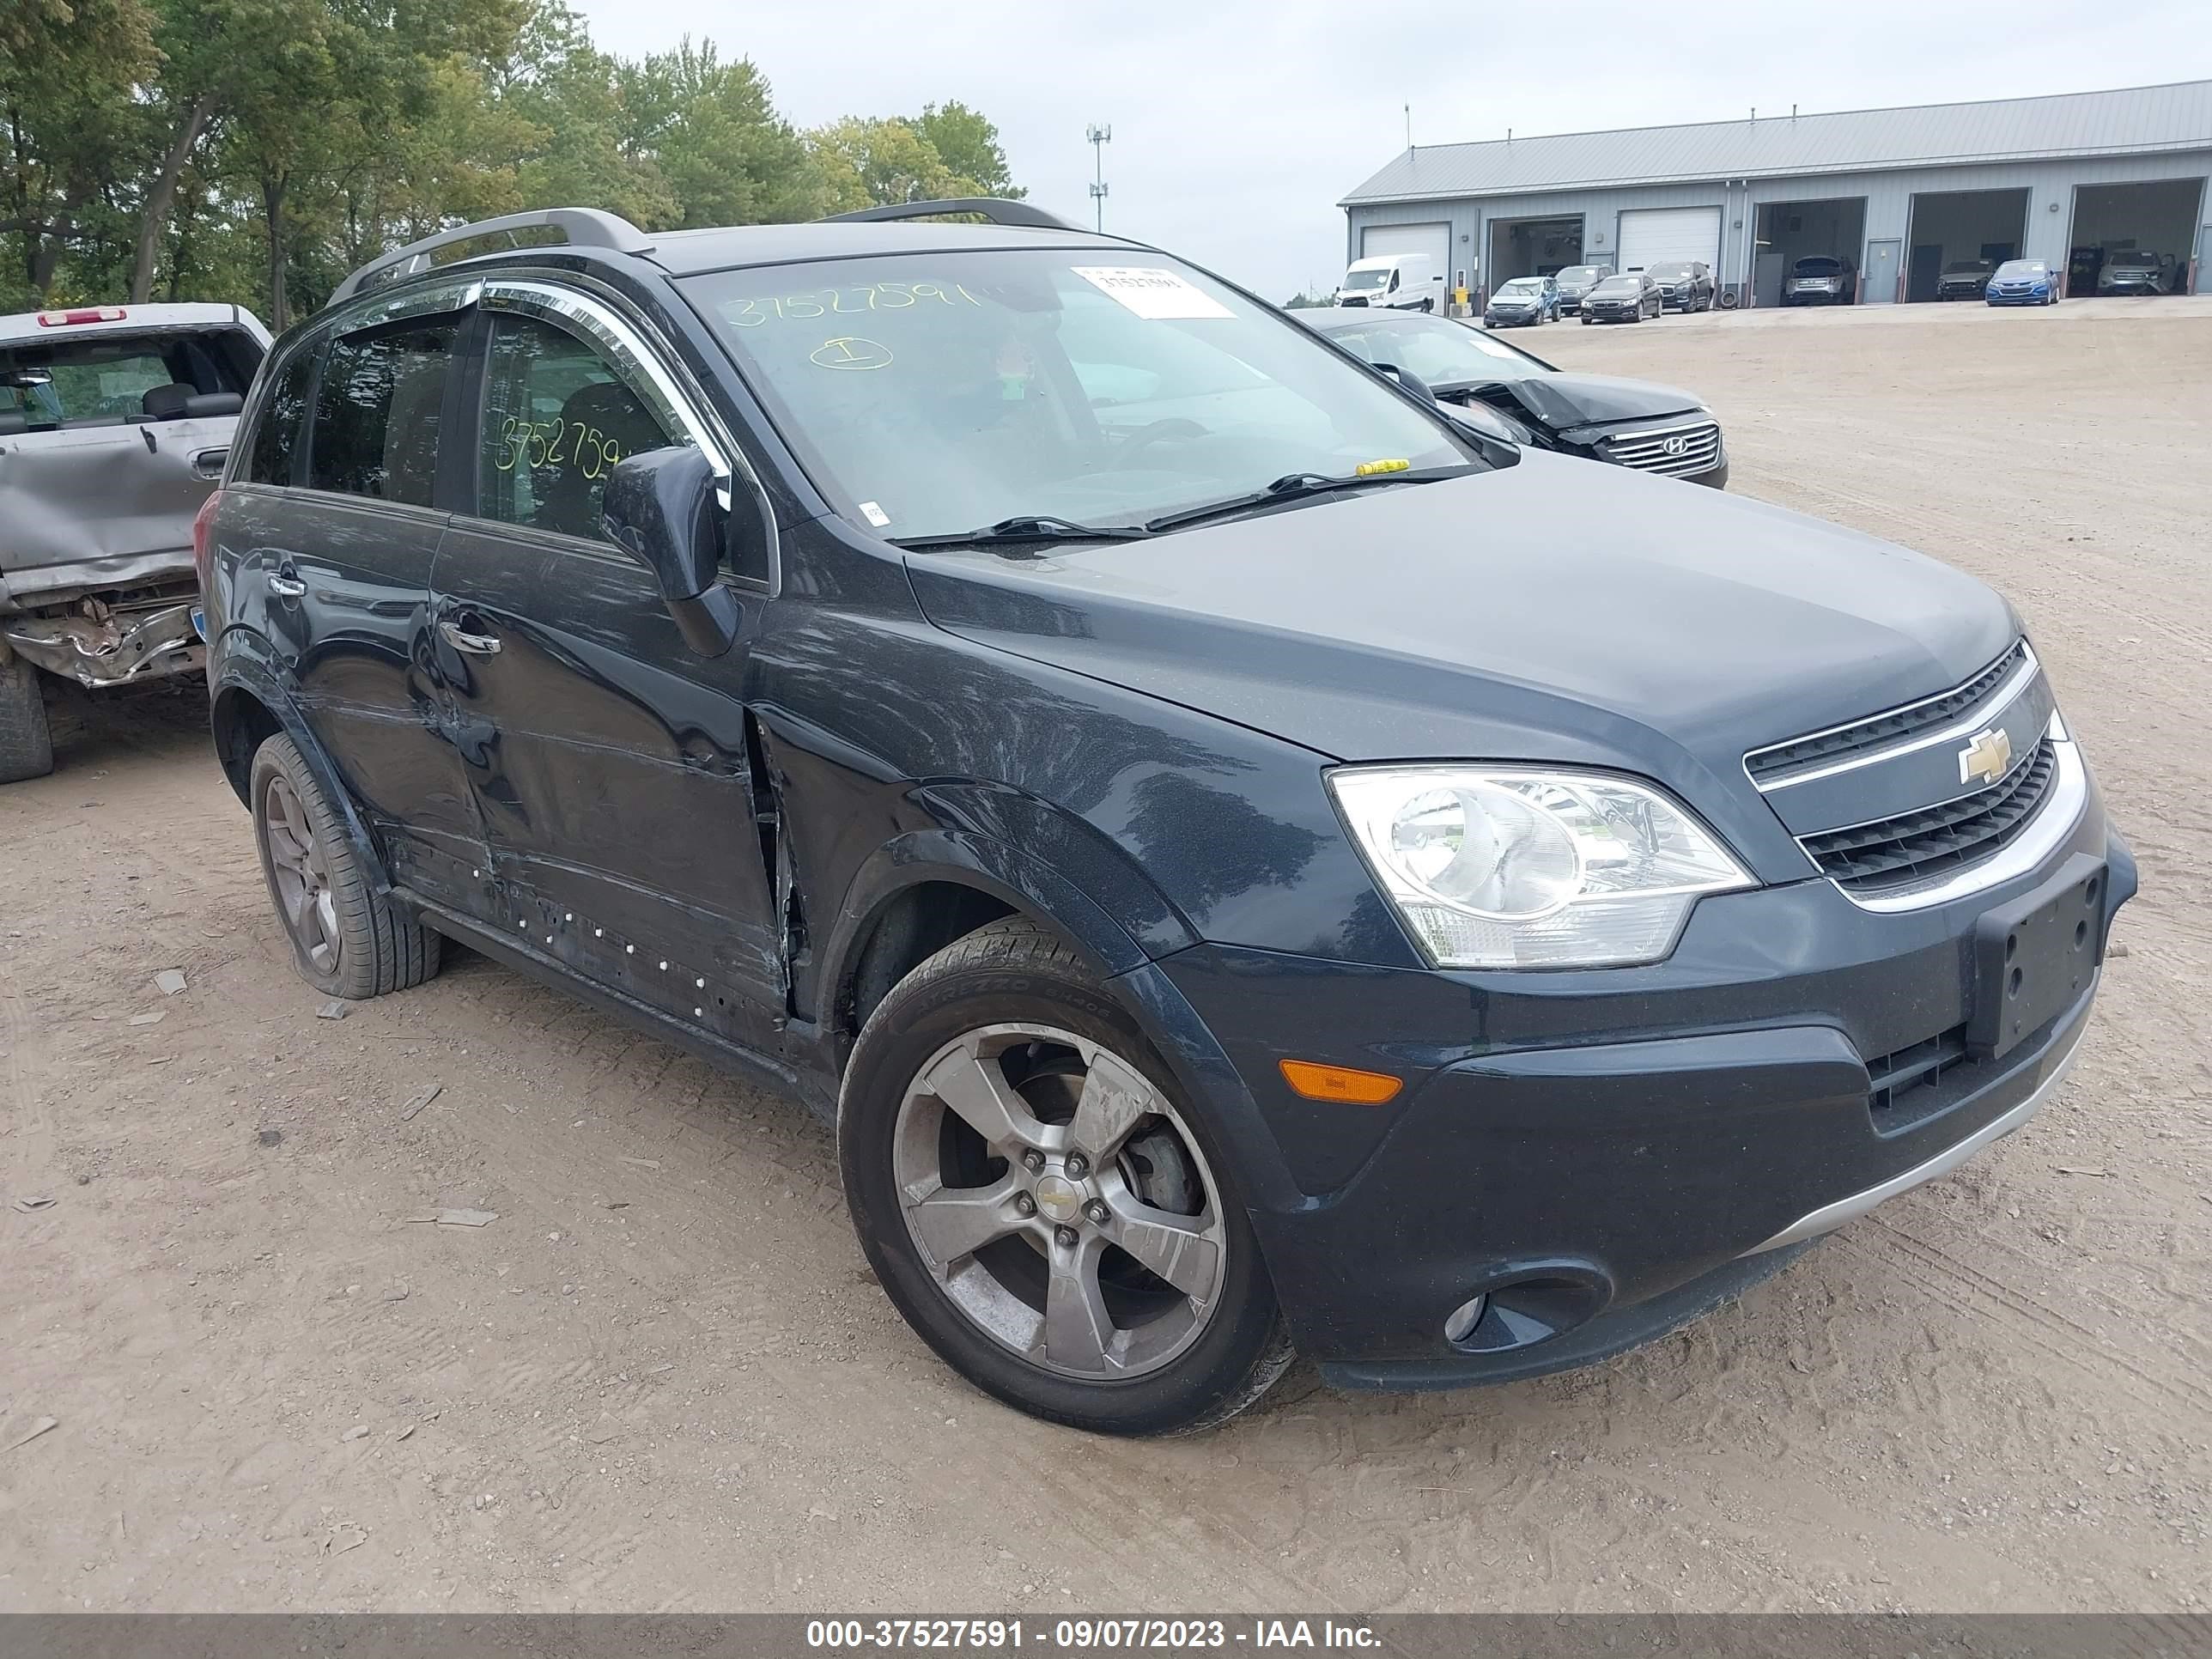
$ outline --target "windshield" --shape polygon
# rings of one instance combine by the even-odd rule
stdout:
[[[1968,261],[1954,262],[1946,267],[1946,274],[1960,275],[1978,275],[1990,269],[1987,262]]]
[[[730,270],[684,279],[686,297],[713,324],[818,486],[852,517],[892,538],[963,534],[1011,519],[1048,515],[1096,527],[1127,526],[1263,488],[1294,472],[1347,477],[1364,464],[1389,461],[1413,471],[1471,465],[1444,425],[1316,342],[1297,324],[1166,258],[1131,249],[933,252]]]
[[[2014,278],[2039,276],[2046,274],[2046,267],[2042,261],[2012,260],[2000,266],[1996,273],[1998,277]]]
[[[1343,285],[1345,290],[1364,290],[1382,288],[1389,275],[1388,269],[1354,269],[1347,271]]]
[[[1542,279],[1528,277],[1511,279],[1498,289],[1499,295],[1540,296],[1543,288]]]
[[[1693,274],[1693,267],[1688,263],[1668,263],[1651,265],[1646,268],[1646,274],[1659,281],[1675,281],[1687,279]]]
[[[1841,270],[1840,262],[1833,258],[1825,257],[1810,257],[1798,259],[1794,270],[1798,276],[1816,276],[1839,275]]]
[[[1602,268],[1588,265],[1578,265],[1564,269],[1557,273],[1555,280],[1559,284],[1585,286],[1595,282],[1603,272]]]
[[[1435,317],[1382,318],[1325,331],[1330,338],[1368,362],[1395,364],[1433,387],[1517,380],[1554,372],[1548,364],[1464,323]]]
[[[2137,268],[2154,267],[2160,263],[2154,254],[2138,252],[2123,252],[2113,255],[2109,261],[2112,265]]]
[[[1635,292],[1640,290],[1641,282],[1638,277],[1628,276],[1617,276],[1607,278],[1596,285],[1595,292],[1610,294]]]

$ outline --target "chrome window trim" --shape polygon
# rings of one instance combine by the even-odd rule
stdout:
[[[2055,714],[2045,734],[2052,745],[2056,770],[2049,792],[2022,833],[1984,860],[1955,869],[1925,883],[1874,894],[1857,893],[1829,878],[1847,900],[1862,909],[1878,914],[1905,913],[1952,902],[2031,872],[2058,849],[2078,824],[2087,799],[2087,774],[2077,745],[2069,738]]]
[[[779,533],[757,475],[696,384],[647,330],[600,298],[556,282],[491,276],[480,282],[481,305],[489,313],[532,316],[562,328],[604,354],[611,367],[667,428],[695,442],[715,469],[720,501],[726,513],[734,511],[734,479],[740,477],[750,485],[768,537],[769,577],[763,580],[726,570],[726,579],[750,590],[775,593],[780,587],[781,553]],[[473,522],[514,527],[476,514],[455,514]]]
[[[2022,661],[1982,705],[1947,726],[1876,750],[1763,782],[1751,776],[1751,759],[1771,750],[1840,732],[1937,702],[1955,693],[1956,687],[1877,714],[1807,733],[1748,752],[1742,760],[1747,776],[1762,795],[1882,763],[1924,749],[1970,736],[2008,710],[2036,678],[2040,665],[2032,649],[2022,644]]]

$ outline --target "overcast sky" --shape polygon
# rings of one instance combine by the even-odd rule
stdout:
[[[714,0],[577,0],[601,46],[631,56],[671,46],[688,32],[755,61],[790,119],[809,126],[843,115],[908,112],[929,100],[962,100],[997,122],[1016,178],[1039,204],[1088,223],[1092,156],[1085,126],[1109,123],[1107,228],[1184,254],[1273,298],[1336,281],[1345,251],[1344,216],[1334,202],[1404,148],[1407,102],[1418,144],[1606,128],[1787,113],[2087,90],[2212,76],[2212,34],[2203,0],[1855,0],[1842,8],[1749,0],[1685,22],[1684,9],[1602,0],[1524,0],[1519,4],[1324,6],[1305,0],[1111,0],[1082,8],[1048,0],[827,0],[827,3],[734,7]],[[1498,18],[1503,39],[1479,40],[1475,20]],[[1331,21],[1327,13],[1364,10],[1376,21]],[[1420,9],[1437,23],[1410,26]]]

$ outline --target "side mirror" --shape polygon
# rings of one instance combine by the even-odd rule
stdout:
[[[1432,406],[1438,403],[1435,394],[1425,381],[1395,364],[1378,362],[1373,365],[1378,371],[1393,378],[1409,392]]]
[[[723,546],[723,514],[717,499],[717,479],[708,459],[696,446],[679,446],[636,454],[620,461],[608,477],[602,501],[602,524],[607,538],[653,572],[671,613],[690,647],[705,657],[725,653],[735,641],[740,613],[736,597],[718,583]]]

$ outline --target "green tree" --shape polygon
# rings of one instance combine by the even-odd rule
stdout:
[[[848,117],[810,133],[807,143],[838,210],[988,194],[978,180],[954,173],[931,143],[906,121],[894,118],[868,118]]]
[[[769,84],[748,59],[723,63],[711,40],[695,46],[687,36],[674,50],[622,65],[617,77],[626,155],[653,166],[672,200],[674,211],[653,226],[669,228],[781,222],[819,216],[826,198],[801,138],[773,108]]]
[[[34,304],[50,296],[64,258],[81,241],[113,231],[118,158],[133,147],[142,121],[133,102],[133,88],[157,65],[150,17],[141,0],[10,0],[0,10],[0,228],[13,244],[21,291]]]
[[[907,124],[933,148],[952,174],[975,185],[975,193],[1003,198],[1022,199],[1027,192],[1014,185],[995,125],[979,112],[956,100],[925,106],[921,114]]]

